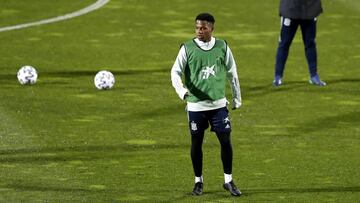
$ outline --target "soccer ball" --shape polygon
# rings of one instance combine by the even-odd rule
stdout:
[[[110,89],[114,86],[115,82],[115,78],[113,74],[111,72],[104,70],[102,70],[97,73],[94,79],[94,83],[97,89],[103,90]]]
[[[36,69],[34,67],[27,65],[22,67],[21,67],[17,73],[17,77],[20,84],[24,85],[31,84],[35,84],[37,80],[38,75]]]

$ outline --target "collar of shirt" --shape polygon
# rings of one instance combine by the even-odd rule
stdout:
[[[197,38],[195,38],[195,41],[200,48],[207,51],[208,50],[212,49],[215,44],[215,38],[213,37],[210,38],[212,39],[208,42],[205,42],[201,41]]]

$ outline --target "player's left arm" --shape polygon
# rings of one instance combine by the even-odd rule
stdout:
[[[227,49],[225,59],[225,64],[227,68],[227,78],[230,83],[230,84],[232,91],[232,109],[236,109],[241,107],[240,106],[242,105],[241,93],[240,89],[240,85],[237,72],[237,68],[236,63],[233,56],[231,49],[227,46]]]
[[[186,52],[184,44],[180,49],[177,57],[171,70],[171,78],[172,84],[176,91],[176,92],[180,98],[180,99],[185,100],[188,95],[189,95],[188,90],[184,85],[182,81],[182,77],[185,67],[187,63],[187,57]]]

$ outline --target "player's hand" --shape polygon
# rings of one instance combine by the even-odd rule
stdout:
[[[242,104],[241,99],[233,98],[232,103],[232,110],[234,110],[240,108]]]

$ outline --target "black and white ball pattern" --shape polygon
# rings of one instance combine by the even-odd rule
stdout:
[[[115,82],[115,78],[113,74],[109,71],[103,70],[97,73],[94,79],[94,83],[97,89],[104,90],[110,89],[114,86]]]
[[[24,85],[31,84],[35,84],[37,80],[38,75],[36,69],[34,67],[27,65],[22,67],[21,67],[17,73],[17,77],[20,84]]]

